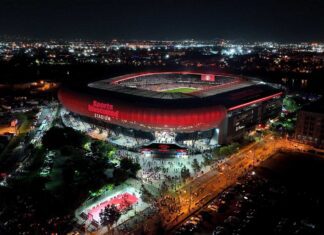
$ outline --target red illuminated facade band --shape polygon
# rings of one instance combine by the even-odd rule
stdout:
[[[155,131],[172,131],[182,133],[189,133],[199,131],[207,131],[216,128],[220,129],[220,136],[226,133],[224,120],[228,118],[227,113],[231,111],[239,109],[268,100],[281,97],[283,93],[271,87],[264,85],[254,85],[249,83],[245,86],[240,85],[246,81],[240,77],[224,74],[213,74],[182,71],[180,72],[172,72],[140,73],[121,76],[110,79],[98,81],[98,83],[91,86],[81,88],[81,90],[74,87],[63,87],[59,90],[58,97],[63,106],[67,108],[71,112],[111,124],[137,130],[141,130],[150,132]],[[207,85],[204,89],[184,95],[162,94],[154,91],[146,90],[135,87],[127,87],[122,82],[136,78],[162,74],[189,74],[198,75],[198,81],[196,76],[194,77],[196,83]],[[210,88],[210,84],[202,81],[219,81],[219,84]],[[222,76],[234,79],[223,79],[227,82],[222,83]],[[215,93],[213,89],[218,89]]]
[[[232,107],[228,108],[228,111],[231,111],[242,108],[258,103],[268,100],[269,100],[276,97],[279,97],[284,93],[280,92],[278,93],[277,93],[273,95],[262,98],[255,100],[253,100],[253,101],[242,104]]]
[[[156,130],[170,130],[182,132],[188,132],[206,130],[212,129],[219,125],[226,116],[226,110],[223,106],[217,105],[206,107],[201,107],[185,109],[186,108],[170,109],[162,109],[142,106],[135,103],[123,103],[118,100],[104,101],[94,100],[91,96],[63,88],[59,92],[59,98],[62,104],[69,110],[75,113],[89,117],[95,118],[109,123],[131,128],[136,129],[149,131]]]

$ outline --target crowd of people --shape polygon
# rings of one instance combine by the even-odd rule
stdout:
[[[118,209],[118,210],[123,211],[130,207],[131,206],[138,201],[138,199],[135,194],[124,193],[112,197],[107,200],[100,203],[89,209],[88,214],[88,219],[91,220],[95,220],[98,222],[100,222],[99,217],[100,212],[107,206],[110,205],[116,205]]]
[[[155,139],[155,141],[153,142],[160,143],[175,143],[176,132],[175,134],[175,132],[159,131],[155,131],[154,133]]]
[[[126,150],[118,150],[117,155],[122,158],[122,157],[132,158],[141,165],[141,170],[140,172],[143,183],[152,185],[158,188],[162,188],[162,185],[169,189],[178,187],[176,185],[180,183],[185,179],[182,179],[181,174],[182,169],[188,169],[194,175],[194,169],[192,168],[193,162],[196,158],[200,163],[202,160],[202,155],[193,156],[189,158],[166,158],[168,159],[159,158],[145,157],[139,153],[133,153]]]

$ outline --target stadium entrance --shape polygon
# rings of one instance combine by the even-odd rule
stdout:
[[[157,143],[153,143],[146,146],[142,146],[144,147],[140,150],[143,155],[147,157],[164,157],[162,158],[171,157],[186,157],[188,154],[187,148],[182,147],[176,144],[165,144]]]

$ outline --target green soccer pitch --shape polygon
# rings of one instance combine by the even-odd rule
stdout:
[[[174,93],[190,93],[197,90],[196,88],[184,87],[180,88],[176,88],[172,89],[164,90],[161,92]]]

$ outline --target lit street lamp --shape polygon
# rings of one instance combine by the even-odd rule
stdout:
[[[192,194],[192,188],[190,185],[189,192],[189,212],[191,210],[191,206]]]

